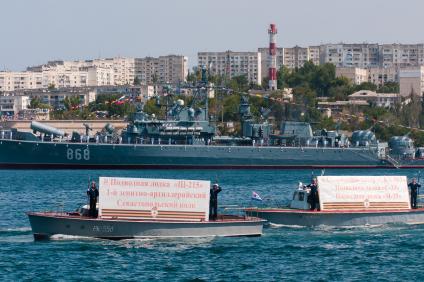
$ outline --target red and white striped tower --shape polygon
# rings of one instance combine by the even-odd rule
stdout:
[[[274,24],[270,24],[270,28],[268,30],[269,36],[270,34],[269,53],[269,63],[270,61],[269,68],[269,89],[272,90],[277,90],[277,70],[276,45],[276,36],[277,32],[276,25]]]

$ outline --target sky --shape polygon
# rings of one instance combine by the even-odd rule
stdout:
[[[353,43],[424,43],[423,23],[424,0],[404,0],[400,1],[386,0],[271,0],[267,1],[239,0],[115,0],[0,0],[1,13],[0,70],[20,71],[29,66],[42,64],[50,60],[74,60],[121,56],[134,57],[156,56],[172,54],[188,55],[190,67],[197,63],[197,51],[257,51],[257,47],[265,47],[269,44],[267,30],[270,23],[275,23],[278,29],[277,44],[282,47],[303,46],[340,42]]]

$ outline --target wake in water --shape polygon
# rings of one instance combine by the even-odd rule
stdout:
[[[216,238],[212,237],[194,237],[190,238],[160,238],[132,239],[128,239],[120,241],[115,241],[111,244],[122,246],[129,249],[134,249],[143,248],[151,250],[155,250],[167,252],[176,252],[185,251],[194,248],[205,248],[210,247],[212,242]]]

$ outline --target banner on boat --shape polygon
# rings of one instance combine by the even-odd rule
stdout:
[[[320,206],[322,211],[329,210],[382,210],[405,209],[410,209],[410,203],[406,176],[317,176]]]
[[[208,221],[209,215],[210,181],[190,180],[160,179],[134,178],[100,177],[99,194],[99,216],[103,218],[147,219],[168,220],[197,221]]]

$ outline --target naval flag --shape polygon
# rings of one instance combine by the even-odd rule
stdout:
[[[259,195],[259,194],[254,191],[253,190],[251,199],[253,200],[262,201],[262,199]]]

